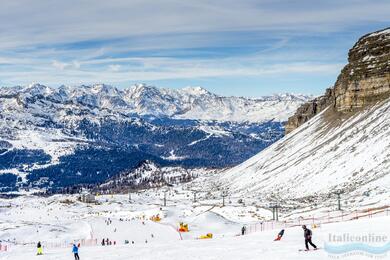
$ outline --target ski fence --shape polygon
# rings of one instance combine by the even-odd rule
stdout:
[[[265,221],[258,223],[247,225],[247,233],[251,233],[279,229],[284,229],[286,228],[304,225],[311,225],[312,228],[320,227],[323,224],[342,222],[347,221],[351,221],[366,218],[372,218],[377,217],[390,216],[390,206],[384,206],[382,207],[365,209],[363,210],[347,211],[343,211],[329,212],[325,214],[318,214],[318,216],[313,215],[304,217],[288,218],[284,221]]]
[[[0,252],[5,252],[10,251],[10,246],[9,244],[0,242]]]
[[[72,247],[73,244],[79,245],[78,244],[83,247],[95,246],[99,245],[97,239],[78,239],[80,240],[66,241],[41,241],[43,248],[67,248]],[[33,247],[36,246],[36,242],[18,242],[13,244],[18,245],[25,246],[29,246]]]

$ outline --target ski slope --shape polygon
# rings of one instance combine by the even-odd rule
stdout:
[[[291,211],[290,220],[298,218],[301,222],[278,222],[261,229],[252,229],[253,226],[271,219],[272,215],[268,208],[247,199],[244,205],[230,198],[226,198],[226,205],[222,206],[222,200],[198,189],[196,202],[192,197],[196,182],[192,182],[168,188],[156,188],[132,193],[129,201],[129,195],[98,195],[96,204],[88,204],[77,201],[77,195],[56,195],[49,197],[38,197],[27,194],[11,199],[0,199],[0,241],[8,245],[10,250],[6,252],[0,252],[0,259],[24,260],[29,259],[60,260],[73,258],[70,245],[84,240],[95,241],[80,247],[80,259],[106,260],[137,259],[265,259],[327,259],[329,254],[322,249],[311,252],[299,252],[304,248],[303,233],[300,224],[306,224],[310,227],[321,222],[312,221],[308,214],[330,214],[316,210],[305,212]],[[345,233],[361,235],[370,234],[389,235],[390,227],[387,223],[390,219],[390,210],[384,210],[382,214],[376,214],[357,220],[321,225],[313,229],[314,235],[313,242],[323,248],[330,234],[341,234]],[[45,255],[35,256],[36,244],[39,240],[43,243]],[[190,232],[186,233],[177,233],[179,222],[188,223]],[[273,241],[281,228],[287,229],[281,242]],[[108,239],[116,244],[109,246],[101,246],[101,239]],[[212,239],[200,240],[199,237],[208,233],[214,234]],[[247,226],[248,234],[244,236],[240,235],[243,224]],[[158,215],[162,218],[160,222],[151,221],[150,217]],[[163,206],[164,192],[167,192],[167,205]],[[199,179],[207,180],[211,176],[204,176]],[[340,214],[337,210],[330,213]]]
[[[298,259],[329,259],[329,255],[324,249],[324,242],[326,242],[330,234],[336,234],[346,233],[359,235],[368,233],[382,235],[390,233],[390,227],[388,224],[390,217],[378,217],[380,218],[365,219],[349,222],[325,225],[318,228],[314,229],[313,242],[322,249],[316,251],[302,252],[299,250],[304,248],[303,232],[300,227],[288,228],[282,240],[278,242],[273,242],[278,230],[261,232],[244,236],[230,237],[208,240],[159,241],[148,243],[139,243],[127,245],[84,247],[80,248],[80,259],[108,260],[107,259],[117,260],[140,259],[150,260],[159,259],[163,260],[188,259],[264,259],[268,260],[289,259],[293,260]],[[71,248],[62,248],[44,249],[44,256],[35,256],[35,249],[32,245],[31,247],[13,247],[11,252],[5,253],[0,253],[0,259],[24,260],[29,259],[52,260],[61,260],[72,259]],[[346,259],[367,259],[367,256],[356,255]],[[156,232],[156,236],[163,236],[163,233]]]
[[[97,204],[87,204],[77,201],[77,196],[57,195],[46,198],[26,195],[11,199],[0,199],[0,241],[5,241],[13,245],[35,245],[39,239],[43,245],[50,247],[66,246],[74,241],[89,240],[96,240],[99,245],[102,239],[108,238],[118,244],[124,244],[125,240],[132,241],[136,244],[146,242],[150,243],[166,241],[192,240],[210,232],[217,238],[228,236],[236,236],[240,231],[242,225],[258,222],[270,217],[269,210],[251,208],[238,205],[231,205],[221,208],[219,201],[205,200],[201,203],[192,201],[191,190],[184,190],[179,185],[167,193],[168,199],[168,205],[164,208],[163,203],[164,189],[151,189],[132,194],[130,202],[128,195],[102,195],[97,197]],[[177,230],[181,221],[188,224],[191,232],[179,234]],[[149,219],[157,215],[163,219],[159,222],[154,222]],[[109,218],[110,224],[106,225]]]

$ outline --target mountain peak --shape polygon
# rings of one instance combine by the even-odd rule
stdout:
[[[45,96],[50,94],[51,92],[52,94],[52,90],[50,87],[37,83],[32,83],[24,87],[22,91],[25,93],[32,95],[32,96],[41,95]]]
[[[189,86],[184,88],[181,90],[189,94],[194,95],[198,95],[196,96],[211,94],[209,91],[199,86]]]
[[[110,85],[102,84],[96,84],[91,86],[91,90],[94,94],[98,94],[103,93],[109,95],[114,95],[118,93],[118,89]]]
[[[390,28],[368,34],[360,38],[348,52],[348,63],[341,71],[333,87],[326,90],[324,95],[304,104],[297,110],[295,115],[289,119],[286,129],[287,134],[298,127],[328,107],[330,107],[339,114],[352,114],[377,102],[385,100],[390,97],[390,88],[389,84],[390,70],[389,56]]]
[[[124,89],[124,91],[128,96],[133,97],[138,97],[141,95],[145,93],[155,93],[160,92],[159,89],[153,86],[150,86],[143,83],[138,83]]]

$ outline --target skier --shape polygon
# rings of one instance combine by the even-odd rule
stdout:
[[[43,255],[43,250],[40,240],[37,244],[37,255]]]
[[[73,252],[75,259],[76,260],[80,260],[78,253],[79,248],[75,245],[77,244],[73,244],[72,252]]]
[[[284,234],[284,229],[283,229],[278,233],[277,238],[273,241],[280,241]]]
[[[103,237],[101,244],[103,246],[105,246],[105,241]]]
[[[241,234],[244,235],[245,235],[246,231],[246,227],[244,225],[241,230]]]
[[[309,243],[314,249],[314,250],[318,249],[316,245],[312,243],[312,231],[305,226],[307,225],[303,225],[302,227],[304,231],[305,244],[306,250],[307,251],[309,251]]]

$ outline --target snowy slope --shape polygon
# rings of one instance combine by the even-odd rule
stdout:
[[[381,259],[387,259],[385,254],[375,255],[357,251],[352,252],[353,255],[343,254],[330,255],[323,249],[324,243],[326,243],[329,235],[335,233],[340,234],[344,233],[360,235],[375,234],[381,235],[388,234],[389,230],[388,225],[389,217],[384,217],[375,219],[325,225],[321,228],[314,231],[313,242],[323,248],[318,251],[304,252],[298,251],[304,248],[304,243],[302,231],[300,227],[286,229],[286,233],[282,241],[276,242],[273,241],[278,231],[269,231],[241,237],[228,238],[211,240],[168,241],[144,244],[137,244],[132,246],[126,245],[122,245],[111,247],[84,247],[80,248],[80,258],[85,259],[104,260],[109,259],[116,260],[139,259],[147,260],[149,259],[153,260],[157,258],[162,260],[189,259],[197,260],[202,259],[222,260],[226,259],[233,260],[243,259],[290,260],[317,260],[333,258],[342,258],[358,260],[378,257]],[[0,259],[8,260],[10,259],[15,260],[34,259],[35,248],[15,247],[13,251],[0,255]],[[71,248],[55,248],[46,250],[46,254],[35,258],[45,260],[63,260],[72,259]],[[377,246],[384,246],[379,242]]]
[[[129,170],[126,170],[111,178],[106,182],[100,185],[96,189],[100,192],[104,192],[109,191],[109,193],[118,193],[132,189],[151,188],[188,182],[203,174],[212,174],[217,172],[220,170],[204,168],[186,169],[182,167],[162,167],[149,160],[142,162],[133,169]]]
[[[129,203],[126,196],[102,196],[97,199],[101,203],[88,205],[75,201],[73,197],[59,196],[44,198],[26,196],[8,200],[0,200],[0,204],[3,208],[0,217],[0,239],[10,246],[10,252],[0,252],[0,259],[9,260],[39,259],[50,260],[58,260],[73,259],[70,244],[85,239],[95,238],[99,243],[103,237],[117,242],[115,246],[103,246],[99,244],[90,246],[80,246],[80,259],[106,260],[145,259],[271,259],[326,259],[330,257],[339,258],[345,254],[329,254],[325,249],[325,243],[338,246],[343,244],[329,241],[330,235],[368,236],[386,236],[390,231],[389,216],[381,216],[331,224],[325,224],[313,229],[313,241],[321,250],[305,252],[298,251],[304,248],[303,232],[300,226],[286,227],[283,239],[277,242],[273,241],[280,229],[267,230],[237,237],[242,223],[230,221],[222,215],[214,214],[210,207],[196,205],[184,198],[178,198],[169,201],[170,205],[161,210],[155,194],[149,192],[135,195],[133,203]],[[189,223],[190,233],[182,233],[183,241],[175,230],[180,220]],[[35,257],[37,240],[43,241],[44,255]],[[211,231],[215,236],[209,240],[199,240],[195,237]],[[352,259],[368,259],[364,252],[353,251]],[[163,218],[160,224],[147,219],[154,214],[160,214]],[[373,246],[383,246],[387,241],[367,244]],[[236,218],[240,218],[242,212],[232,211]],[[134,241],[134,244],[125,244],[125,240]],[[106,219],[111,219],[112,224],[106,225]],[[12,208],[5,207],[12,204]]]
[[[300,202],[304,204],[317,202],[321,203],[335,197],[333,193],[339,190],[343,192],[343,201],[351,206],[357,205],[361,206],[371,204],[387,204],[390,198],[390,106],[389,99],[350,116],[337,117],[331,111],[324,111],[291,133],[250,159],[227,172],[217,181],[231,193],[239,196],[258,197],[266,201],[279,201],[283,204]]]

